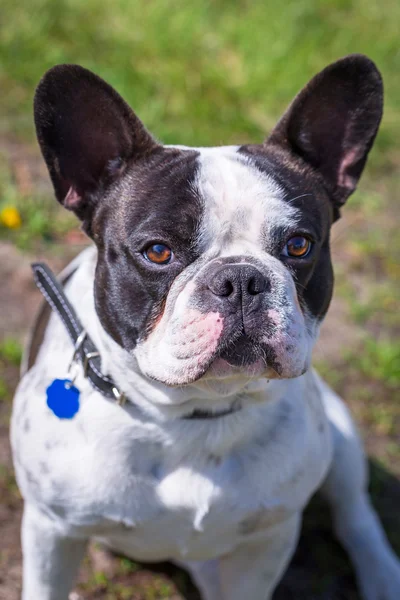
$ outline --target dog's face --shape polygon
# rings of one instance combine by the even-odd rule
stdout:
[[[144,375],[170,385],[186,385],[202,378],[297,377],[307,370],[319,324],[329,305],[333,284],[329,242],[330,225],[338,216],[340,207],[354,190],[377,131],[382,111],[382,83],[376,67],[365,57],[354,55],[338,61],[317,75],[296,98],[264,145],[202,149],[164,147],[155,142],[135,115],[113,89],[90,72],[78,66],[58,66],[47,73],[39,85],[35,100],[35,117],[39,140],[50,172],[58,199],[82,219],[84,228],[99,248],[95,284],[96,311],[104,328],[117,343],[135,356]]]
[[[140,167],[136,165],[127,172],[92,218],[91,232],[99,247],[99,258],[95,283],[97,310],[104,327],[117,342],[135,354],[141,369],[146,375],[168,384],[181,385],[198,379],[207,373],[207,377],[241,377],[246,376],[295,377],[303,373],[308,366],[318,323],[327,308],[331,294],[332,278],[328,244],[332,207],[321,186],[289,166],[285,172],[273,152],[264,154],[255,148],[221,148],[206,150],[162,149]]]

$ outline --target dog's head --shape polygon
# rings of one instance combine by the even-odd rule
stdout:
[[[264,144],[202,149],[161,146],[147,131],[131,109],[111,87],[95,75],[79,66],[63,65],[51,69],[40,82],[35,99],[35,119],[39,141],[48,166],[58,200],[82,219],[84,229],[98,247],[95,292],[96,309],[103,327],[118,344],[135,356],[144,375],[170,385],[183,385],[205,378],[248,377],[295,378],[307,370],[318,328],[331,300],[333,281],[329,244],[330,228],[346,198],[354,191],[378,129],[382,111],[382,81],[374,64],[364,56],[351,55],[325,68],[301,91]]]

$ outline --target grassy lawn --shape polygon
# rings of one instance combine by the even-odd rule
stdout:
[[[79,239],[75,219],[55,205],[35,143],[31,106],[34,90],[44,71],[58,62],[76,62],[93,70],[117,88],[156,137],[168,144],[211,145],[261,141],[297,92],[313,74],[333,60],[352,52],[363,52],[375,60],[384,77],[386,98],[383,124],[359,189],[349,202],[332,234],[336,277],[336,296],[315,356],[321,372],[348,401],[364,435],[373,463],[372,493],[395,546],[400,554],[399,480],[400,476],[400,312],[398,306],[400,271],[399,198],[400,134],[400,3],[396,0],[289,0],[277,3],[270,0],[210,0],[206,2],[147,0],[29,0],[1,0],[0,27],[0,215],[7,209],[17,210],[13,228],[0,218],[0,244],[12,244],[23,257],[61,255]],[[119,561],[109,573],[88,557],[80,590],[84,598],[156,600],[160,598],[195,598],[186,589],[180,597],[165,577],[152,575],[126,560]],[[325,540],[326,520],[307,518],[308,543],[303,541],[303,550],[311,557],[307,563],[299,553],[296,569],[315,569],[307,588],[314,598],[343,597],[323,594],[334,585],[344,586],[346,599],[355,599],[354,584],[349,580],[351,569],[333,542]],[[21,331],[2,331],[0,318],[0,459],[2,463],[1,435],[5,436],[11,397],[21,350]],[[20,506],[8,459],[0,465],[0,493],[17,516]],[[290,583],[276,597],[289,600]],[[3,559],[8,570],[11,563],[0,551],[0,576]],[[306,592],[297,594],[296,599],[311,598]]]
[[[57,63],[76,62],[94,70],[113,84],[129,101],[147,125],[166,143],[206,145],[261,139],[288,102],[309,77],[332,60],[351,52],[368,53],[382,69],[387,88],[386,121],[378,143],[380,149],[391,147],[400,130],[397,114],[400,92],[398,30],[400,6],[396,0],[289,0],[281,3],[249,0],[196,2],[152,0],[116,0],[109,2],[94,0],[19,0],[2,0],[2,29],[0,39],[0,69],[2,130],[32,137],[31,101],[34,88],[45,70]]]

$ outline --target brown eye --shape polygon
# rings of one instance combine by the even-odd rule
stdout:
[[[312,247],[312,244],[310,240],[303,236],[295,236],[290,238],[286,244],[282,253],[285,256],[297,258],[303,258],[308,255]]]
[[[173,258],[173,253],[171,249],[167,246],[163,244],[155,244],[148,247],[143,253],[144,257],[149,261],[153,263],[162,265],[167,264],[171,262]]]

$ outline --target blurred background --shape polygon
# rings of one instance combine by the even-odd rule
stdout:
[[[163,142],[201,146],[262,141],[298,90],[320,69],[345,54],[362,51],[375,61],[383,74],[386,95],[384,120],[358,191],[352,196],[332,234],[336,277],[336,294],[314,357],[323,376],[345,397],[363,433],[371,464],[373,498],[394,547],[400,554],[400,401],[400,320],[399,299],[400,249],[399,223],[400,107],[400,3],[396,0],[250,0],[166,1],[158,0],[1,0],[0,10],[0,600],[18,600],[21,574],[19,526],[22,505],[13,475],[8,440],[8,423],[22,346],[40,298],[32,282],[29,265],[32,260],[45,259],[58,270],[88,243],[74,218],[56,205],[34,135],[31,100],[39,80],[48,67],[65,62],[79,63],[105,78],[125,97],[149,129]],[[317,499],[305,518],[304,534],[290,570],[276,593],[275,599],[357,600],[349,561],[331,537],[328,512]],[[123,558],[113,557],[93,544],[81,572],[77,598],[113,600],[195,600],[196,593],[185,576],[165,566],[158,572]]]

